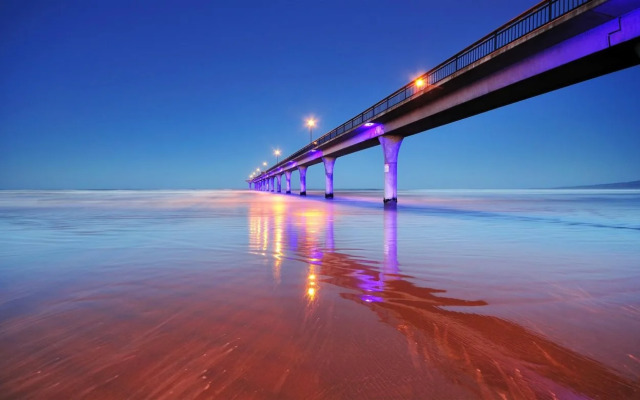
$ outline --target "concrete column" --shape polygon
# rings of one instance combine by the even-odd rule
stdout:
[[[291,192],[291,176],[292,172],[291,171],[287,171],[285,172],[286,184],[286,194],[290,194]]]
[[[270,190],[271,192],[275,192],[275,177],[273,176],[269,178],[270,180]]]
[[[334,157],[323,157],[322,159],[324,164],[325,170],[325,198],[329,199],[333,199],[333,174],[334,166],[336,158]]]
[[[402,136],[384,135],[378,137],[382,147],[384,156],[384,198],[383,200],[385,204],[389,203],[393,204],[397,204],[397,160],[399,149],[403,139]]]
[[[280,174],[276,175],[277,192],[280,193],[281,193],[281,179],[282,175]]]
[[[300,179],[300,195],[302,196],[306,196],[306,176],[307,166],[299,166],[298,169],[299,169]]]

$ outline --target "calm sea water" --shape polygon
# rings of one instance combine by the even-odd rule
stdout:
[[[380,191],[338,191],[332,202],[313,192],[307,197],[246,191],[0,191],[0,398],[14,399],[207,399],[627,399],[640,398],[640,191],[548,191],[401,191],[397,210],[383,209]]]

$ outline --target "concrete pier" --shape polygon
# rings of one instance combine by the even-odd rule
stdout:
[[[300,195],[302,196],[306,196],[306,176],[307,166],[299,166],[298,169],[299,169],[300,179]]]
[[[277,188],[276,189],[278,193],[281,193],[281,179],[282,175],[281,174],[277,174],[275,178],[276,178],[276,184]]]
[[[336,157],[323,157],[322,159],[324,164],[325,170],[325,198],[332,199],[334,195],[333,192],[333,171]]]
[[[566,2],[541,2],[393,93],[302,148],[256,177],[257,181],[268,187],[267,176],[284,173],[287,178],[287,193],[290,193],[290,174],[297,168],[300,173],[300,195],[306,195],[306,168],[324,162],[326,181],[325,198],[333,198],[333,170],[335,159],[379,145],[384,149],[384,204],[389,207],[397,203],[397,158],[402,139],[529,98],[616,71],[640,64],[640,0],[598,0]]]
[[[402,136],[386,135],[378,137],[380,143],[383,150],[384,160],[384,197],[383,201],[386,205],[388,203],[397,204],[397,162],[398,154],[403,138]]]
[[[286,184],[286,194],[290,194],[291,192],[291,177],[292,171],[287,171],[285,172]]]
[[[271,192],[275,192],[275,177],[271,176],[273,177],[268,178],[270,179],[270,190]]]

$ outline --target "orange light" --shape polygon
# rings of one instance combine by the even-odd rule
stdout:
[[[423,78],[420,78],[415,81],[415,84],[417,88],[421,88],[425,86],[426,83],[425,82]]]
[[[315,294],[315,288],[308,288],[307,294],[308,292],[309,297],[313,298]]]
[[[309,275],[309,279],[311,280],[315,280],[316,276],[314,274],[310,274],[312,275]]]

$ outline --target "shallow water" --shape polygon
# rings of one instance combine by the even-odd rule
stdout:
[[[271,399],[572,399],[577,398],[640,399],[640,191],[549,191],[401,191],[398,210],[383,209],[378,191],[337,192],[333,202],[312,191],[309,197],[241,191],[110,191],[0,192],[0,398]]]

